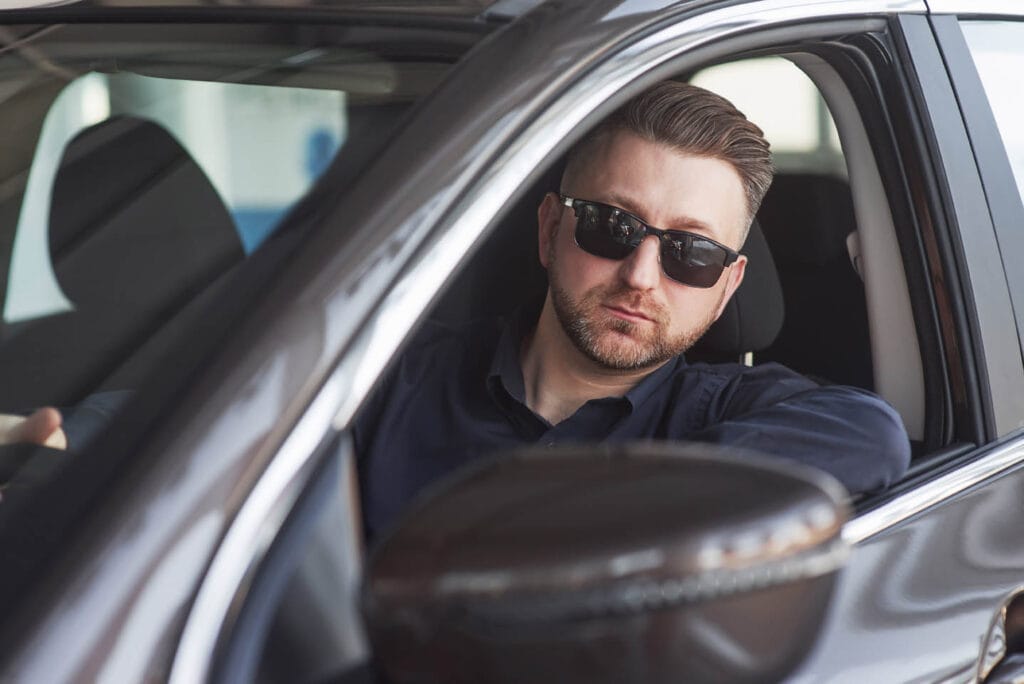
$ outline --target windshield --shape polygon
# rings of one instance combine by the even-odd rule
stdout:
[[[342,27],[275,26],[89,26],[22,27],[6,34],[8,47],[0,57],[0,228],[3,308],[2,343],[10,346],[16,338],[34,338],[47,320],[88,314],[85,309],[125,305],[124,290],[147,291],[147,300],[121,313],[157,325],[171,317],[167,308],[258,248],[337,155],[353,166],[367,162],[415,101],[435,86],[448,68],[450,56],[438,49],[421,56]],[[141,340],[124,340],[121,345],[77,353],[48,387],[13,382],[6,366],[1,410],[22,412],[40,404],[68,405],[82,400]],[[160,278],[158,263],[175,257],[188,263]],[[26,360],[33,366],[53,366],[53,348]],[[49,330],[41,336],[53,340],[61,333]],[[88,313],[98,327],[104,316]]]
[[[199,312],[214,297],[223,296],[254,254],[283,249],[273,239],[287,214],[330,166],[337,196],[371,162],[421,97],[431,92],[473,40],[450,32],[439,34],[422,29],[321,24],[297,24],[89,24],[0,28],[0,333],[0,415],[25,417],[40,407],[57,407],[64,416],[69,451],[82,451],[149,376],[180,349],[194,348],[204,335]],[[24,461],[10,455],[2,465],[5,503],[17,492]],[[250,279],[230,310],[241,310],[259,296]]]

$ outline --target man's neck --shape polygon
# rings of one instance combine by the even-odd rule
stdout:
[[[520,353],[527,407],[554,425],[571,416],[586,402],[595,399],[623,396],[655,369],[645,369],[638,371],[619,371],[603,367],[582,353],[567,336],[557,318],[549,295],[545,302],[534,331],[524,339]]]

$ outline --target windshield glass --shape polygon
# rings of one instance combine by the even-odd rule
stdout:
[[[291,208],[309,191],[328,167],[344,169],[331,193],[344,194],[345,183],[371,162],[418,100],[431,91],[472,41],[451,32],[439,34],[422,29],[323,24],[311,25],[98,24],[0,27],[0,297],[3,303],[0,325],[0,423],[51,406],[62,411],[68,450],[82,451],[151,372],[181,349],[196,346],[203,333],[197,313],[214,295],[220,297],[254,254],[281,249],[272,238]],[[5,501],[12,498],[23,462],[11,455],[2,466]],[[244,292],[232,311],[249,303]]]

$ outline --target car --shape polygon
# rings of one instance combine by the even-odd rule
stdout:
[[[54,405],[64,410],[71,451],[16,445],[1,446],[2,679],[14,681],[370,681],[376,671],[437,679],[437,672],[395,665],[404,652],[421,664],[440,652],[435,642],[389,641],[386,574],[417,539],[412,517],[374,552],[364,548],[351,426],[370,394],[424,321],[504,313],[537,281],[531,215],[573,141],[630,97],[666,77],[694,81],[729,96],[767,129],[780,171],[758,218],[768,251],[766,280],[783,298],[768,335],[696,353],[753,362],[780,361],[818,380],[872,389],[899,410],[914,448],[911,469],[892,487],[848,500],[829,478],[775,461],[715,454],[684,444],[666,458],[699,483],[715,482],[723,510],[663,543],[707,545],[718,538],[777,540],[796,515],[801,543],[754,558],[744,581],[673,585],[677,602],[667,605],[623,592],[624,606],[676,611],[701,626],[668,642],[689,666],[707,660],[732,669],[683,671],[698,679],[728,672],[736,681],[1015,681],[1021,674],[1024,570],[1024,259],[1024,127],[1019,125],[1024,9],[1007,0],[495,0],[362,1],[12,0],[0,12],[0,263],[4,263],[0,413]],[[478,489],[487,469],[461,474],[417,503],[423,521]],[[632,652],[606,650],[604,679],[666,665],[643,635]],[[571,528],[554,525],[535,569],[543,578],[571,552]],[[569,587],[551,582],[541,600],[516,606],[514,616],[542,620],[564,604]],[[508,483],[558,461],[531,452],[487,464],[506,469]],[[481,642],[506,643],[473,629],[452,656],[470,663],[454,677],[471,681]],[[547,660],[520,669],[504,650],[495,680],[544,681]],[[452,608],[405,594],[393,620]],[[613,462],[641,471],[662,447],[647,446]],[[435,559],[450,579],[466,569],[453,549]],[[592,467],[600,445],[569,458],[572,474]],[[675,528],[639,507],[634,525]],[[559,643],[553,632],[526,630],[539,644]],[[674,681],[671,669],[651,669],[648,679]],[[802,576],[788,560],[815,557]]]

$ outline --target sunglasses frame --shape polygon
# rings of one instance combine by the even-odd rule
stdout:
[[[573,209],[577,222],[574,231],[574,242],[584,251],[599,258],[607,258],[613,260],[620,260],[626,258],[617,259],[596,254],[585,248],[580,244],[577,235],[579,228],[579,220],[578,207],[587,205],[591,205],[613,211],[626,216],[637,222],[643,231],[643,235],[630,252],[635,251],[647,236],[652,235],[659,239],[659,254],[662,254],[660,247],[666,240],[678,236],[690,241],[695,240],[706,242],[720,249],[725,253],[721,263],[722,269],[715,281],[709,285],[697,285],[680,280],[669,274],[666,269],[662,258],[662,271],[669,279],[691,287],[706,289],[714,286],[727,268],[737,261],[740,255],[739,251],[730,248],[712,239],[700,234],[687,231],[673,230],[664,230],[652,226],[637,216],[617,206],[595,201],[575,198],[562,193],[557,194],[561,205]]]

